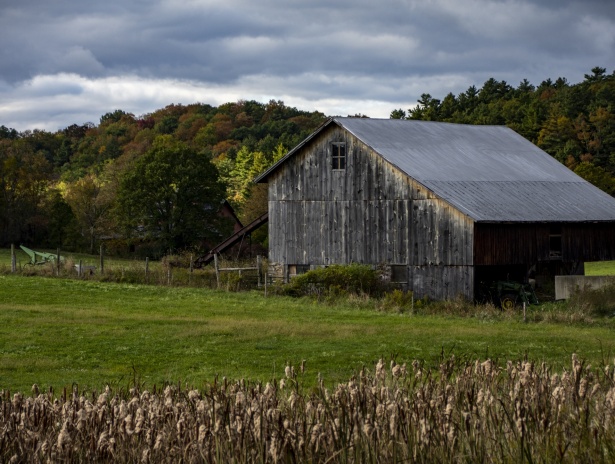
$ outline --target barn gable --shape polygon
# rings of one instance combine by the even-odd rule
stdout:
[[[269,261],[285,276],[311,267],[354,262],[388,266],[397,279],[419,296],[427,295],[433,298],[451,298],[459,294],[473,298],[477,280],[494,269],[513,263],[521,274],[540,259],[548,263],[553,257],[553,236],[559,236],[559,260],[582,261],[599,252],[601,258],[615,256],[615,249],[604,252],[605,242],[615,243],[615,200],[577,176],[544,152],[508,128],[492,126],[470,126],[432,122],[351,118],[332,118],[255,181],[269,183]],[[588,246],[578,234],[591,237]],[[599,231],[594,225],[595,221],[604,224]]]

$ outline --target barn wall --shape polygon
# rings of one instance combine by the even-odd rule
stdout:
[[[504,265],[533,263],[549,260],[549,226],[545,224],[476,224],[474,234],[474,264],[479,265]]]
[[[474,265],[492,265],[531,264],[550,261],[579,262],[607,260],[615,260],[615,223],[598,223],[560,224],[539,223],[541,224],[475,224],[474,240],[475,248]],[[561,246],[561,254],[554,256],[551,238],[560,236]]]
[[[562,225],[562,237],[563,259],[569,261],[582,261],[580,262],[611,260],[615,260],[615,223],[587,223],[585,224],[566,224]]]
[[[451,299],[461,295],[473,300],[474,290],[473,251],[473,221],[443,201],[435,199],[417,199],[413,201],[413,220],[411,226],[411,265],[412,287],[418,297],[428,296],[435,299]]]
[[[473,242],[473,222],[434,196],[431,192],[401,173],[353,136],[337,126],[331,125],[305,146],[269,179],[269,236],[270,262],[288,265],[321,265],[358,263],[408,266],[408,285],[420,295],[426,295],[437,299],[453,297],[460,293],[473,298],[472,246]],[[345,142],[347,149],[347,165],[345,170],[336,171],[331,168],[330,142]]]

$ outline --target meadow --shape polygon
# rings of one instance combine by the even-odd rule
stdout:
[[[0,275],[0,387],[12,391],[28,391],[34,383],[45,389],[52,387],[57,390],[74,385],[94,389],[106,384],[117,387],[128,387],[136,383],[148,386],[174,384],[199,386],[217,377],[265,381],[282,376],[287,363],[298,364],[305,360],[307,368],[304,382],[315,385],[319,376],[330,385],[348,378],[365,366],[371,367],[381,358],[411,363],[415,358],[434,366],[444,357],[452,355],[465,359],[531,360],[548,362],[555,370],[567,366],[573,352],[595,366],[608,362],[615,352],[612,318],[558,320],[547,315],[558,310],[556,304],[530,308],[525,323],[520,313],[504,314],[498,310],[479,309],[471,316],[456,316],[450,312],[439,315],[386,310],[378,306],[379,302],[357,298],[324,304],[310,299],[263,295],[262,291],[239,292],[194,288],[124,284],[84,280]]]

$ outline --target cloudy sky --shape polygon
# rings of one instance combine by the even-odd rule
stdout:
[[[472,85],[480,87],[490,76],[516,86],[524,77],[536,85],[546,78],[564,77],[576,84],[595,66],[615,69],[615,0],[156,0],[0,0],[0,125],[22,130],[37,128],[54,131],[73,124],[98,123],[101,115],[119,108],[139,116],[170,104],[208,103],[214,105],[245,99],[266,102],[273,98],[304,110],[318,110],[328,115],[365,114],[372,117],[388,117],[392,109],[412,107],[423,92],[440,99],[449,92],[457,94]]]

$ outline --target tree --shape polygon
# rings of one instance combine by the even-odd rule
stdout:
[[[45,193],[51,174],[51,165],[46,159],[43,153],[35,153],[26,139],[21,138],[13,140],[0,140],[0,244],[5,245],[15,241],[30,242],[35,234],[38,226],[39,205]]]
[[[575,173],[602,190],[611,195],[615,195],[615,178],[602,168],[594,165],[588,162],[581,162],[574,170]]]
[[[95,250],[95,242],[101,231],[101,224],[110,205],[105,196],[101,195],[102,183],[96,176],[90,174],[69,185],[65,192],[64,199],[69,205],[81,229],[81,234],[89,239],[89,245],[90,253],[93,254]]]
[[[433,98],[429,93],[423,93],[418,101],[418,106],[408,110],[408,119],[428,120],[435,121],[439,120],[440,100]]]
[[[121,179],[118,194],[118,219],[130,235],[143,234],[147,238],[158,240],[165,249],[179,250],[195,244],[204,239],[218,239],[221,233],[225,233],[223,219],[218,216],[219,207],[224,197],[225,187],[219,180],[217,169],[206,156],[198,153],[182,142],[174,141],[170,136],[161,136],[155,140],[152,148],[136,161],[133,167],[127,171]]]

